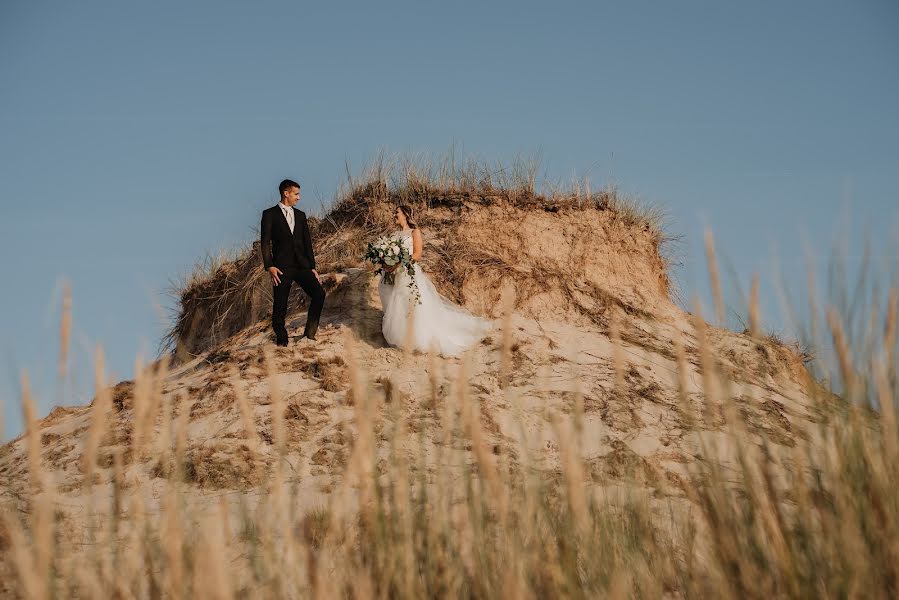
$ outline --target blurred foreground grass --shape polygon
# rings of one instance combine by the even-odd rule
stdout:
[[[477,400],[468,395],[464,367],[450,394],[433,384],[429,401],[441,440],[435,455],[407,450],[421,444],[398,409],[383,406],[355,361],[350,339],[348,359],[356,432],[341,486],[332,492],[329,506],[306,512],[298,511],[298,488],[285,461],[278,461],[259,492],[234,504],[212,496],[205,505],[185,501],[185,463],[188,411],[169,407],[156,434],[156,416],[138,410],[135,426],[134,453],[146,452],[147,437],[162,435],[160,463],[171,464],[157,508],[149,509],[150,480],[124,481],[120,456],[114,459],[112,494],[92,494],[97,450],[106,429],[112,397],[98,357],[97,389],[83,460],[86,539],[76,543],[64,536],[53,507],[56,497],[41,469],[39,434],[27,385],[23,395],[31,494],[17,510],[6,507],[0,513],[0,552],[4,554],[6,592],[30,598],[255,598],[288,597],[416,598],[689,597],[756,598],[785,597],[896,598],[899,594],[899,444],[894,407],[897,401],[896,351],[897,295],[894,289],[883,309],[874,301],[853,305],[853,313],[811,305],[809,322],[827,322],[827,335],[806,331],[819,361],[808,384],[809,402],[820,416],[817,429],[791,448],[761,442],[749,434],[728,380],[703,342],[706,326],[699,314],[694,323],[701,353],[705,409],[697,414],[685,397],[680,409],[685,422],[699,432],[722,409],[726,419],[727,445],[698,435],[688,478],[675,491],[662,479],[655,489],[597,485],[587,474],[580,450],[582,405],[577,399],[570,415],[555,417],[563,469],[548,474],[533,467],[527,446],[512,454],[497,454],[486,444]],[[272,388],[273,444],[284,456],[283,398]],[[153,381],[137,388],[135,407],[157,404]],[[759,336],[757,300],[749,299],[749,334]],[[866,323],[868,336],[847,335],[846,323]],[[510,336],[504,337],[499,364],[509,364]],[[389,445],[391,460],[378,461],[376,447]],[[251,421],[244,421],[248,438],[257,435]]]

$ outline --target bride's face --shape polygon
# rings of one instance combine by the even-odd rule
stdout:
[[[398,207],[395,212],[395,221],[397,225],[401,228],[406,228],[406,220],[404,214]]]

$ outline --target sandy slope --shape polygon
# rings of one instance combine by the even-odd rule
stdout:
[[[508,387],[501,389],[500,320],[496,331],[464,359],[439,360],[386,347],[378,330],[380,316],[376,288],[367,272],[343,273],[331,294],[318,342],[274,349],[265,322],[246,330],[210,352],[167,373],[162,387],[164,399],[189,414],[188,441],[189,475],[197,502],[211,501],[222,492],[250,491],[262,482],[276,455],[273,447],[271,406],[264,354],[270,351],[285,405],[286,435],[291,474],[308,506],[326,505],[341,476],[353,442],[355,425],[347,364],[357,364],[366,375],[383,414],[401,412],[411,433],[423,432],[427,452],[441,442],[438,414],[464,401],[479,403],[483,427],[494,453],[510,460],[527,461],[551,475],[561,469],[555,416],[572,417],[578,393],[584,402],[582,454],[590,480],[601,486],[623,482],[650,487],[658,493],[680,495],[682,481],[698,431],[689,427],[679,406],[674,336],[683,335],[689,360],[687,391],[698,415],[703,413],[698,348],[687,316],[671,308],[663,321],[622,316],[620,351],[598,325],[533,319],[517,315],[509,319],[513,339]],[[735,377],[751,428],[775,443],[792,446],[815,416],[804,401],[803,384],[783,351],[716,328],[709,335],[723,368]],[[79,461],[90,419],[90,407],[57,409],[40,423],[43,463],[59,493],[58,503],[73,536],[86,507]],[[115,388],[119,410],[99,455],[98,499],[109,494],[113,452],[123,453],[126,482],[150,479],[158,493],[164,488],[166,467],[157,460],[152,445],[165,442],[167,428],[160,415],[146,453],[136,458],[129,447],[134,433],[133,383],[126,382]],[[8,484],[6,501],[27,498],[27,466],[25,440],[19,439],[3,447],[0,474]],[[235,371],[251,402],[259,439],[255,444],[245,439],[230,377]],[[715,424],[706,434],[723,436],[723,419],[717,406]],[[621,357],[620,390],[616,391],[615,352]],[[290,324],[295,329],[303,327],[301,313]],[[438,387],[436,406],[432,399],[432,381]],[[418,440],[412,440],[408,451],[419,451]]]

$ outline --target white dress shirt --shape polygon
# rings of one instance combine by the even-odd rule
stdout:
[[[294,233],[295,221],[294,209],[279,202],[278,205],[285,217],[288,223],[291,233]]]

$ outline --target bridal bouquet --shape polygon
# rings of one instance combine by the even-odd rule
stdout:
[[[415,280],[414,261],[411,254],[401,240],[394,238],[383,238],[369,243],[363,256],[363,260],[370,262],[378,267],[376,273],[381,275],[385,284],[395,285],[396,270],[403,269],[409,276],[409,287],[412,291],[416,303],[420,305],[420,294]]]

